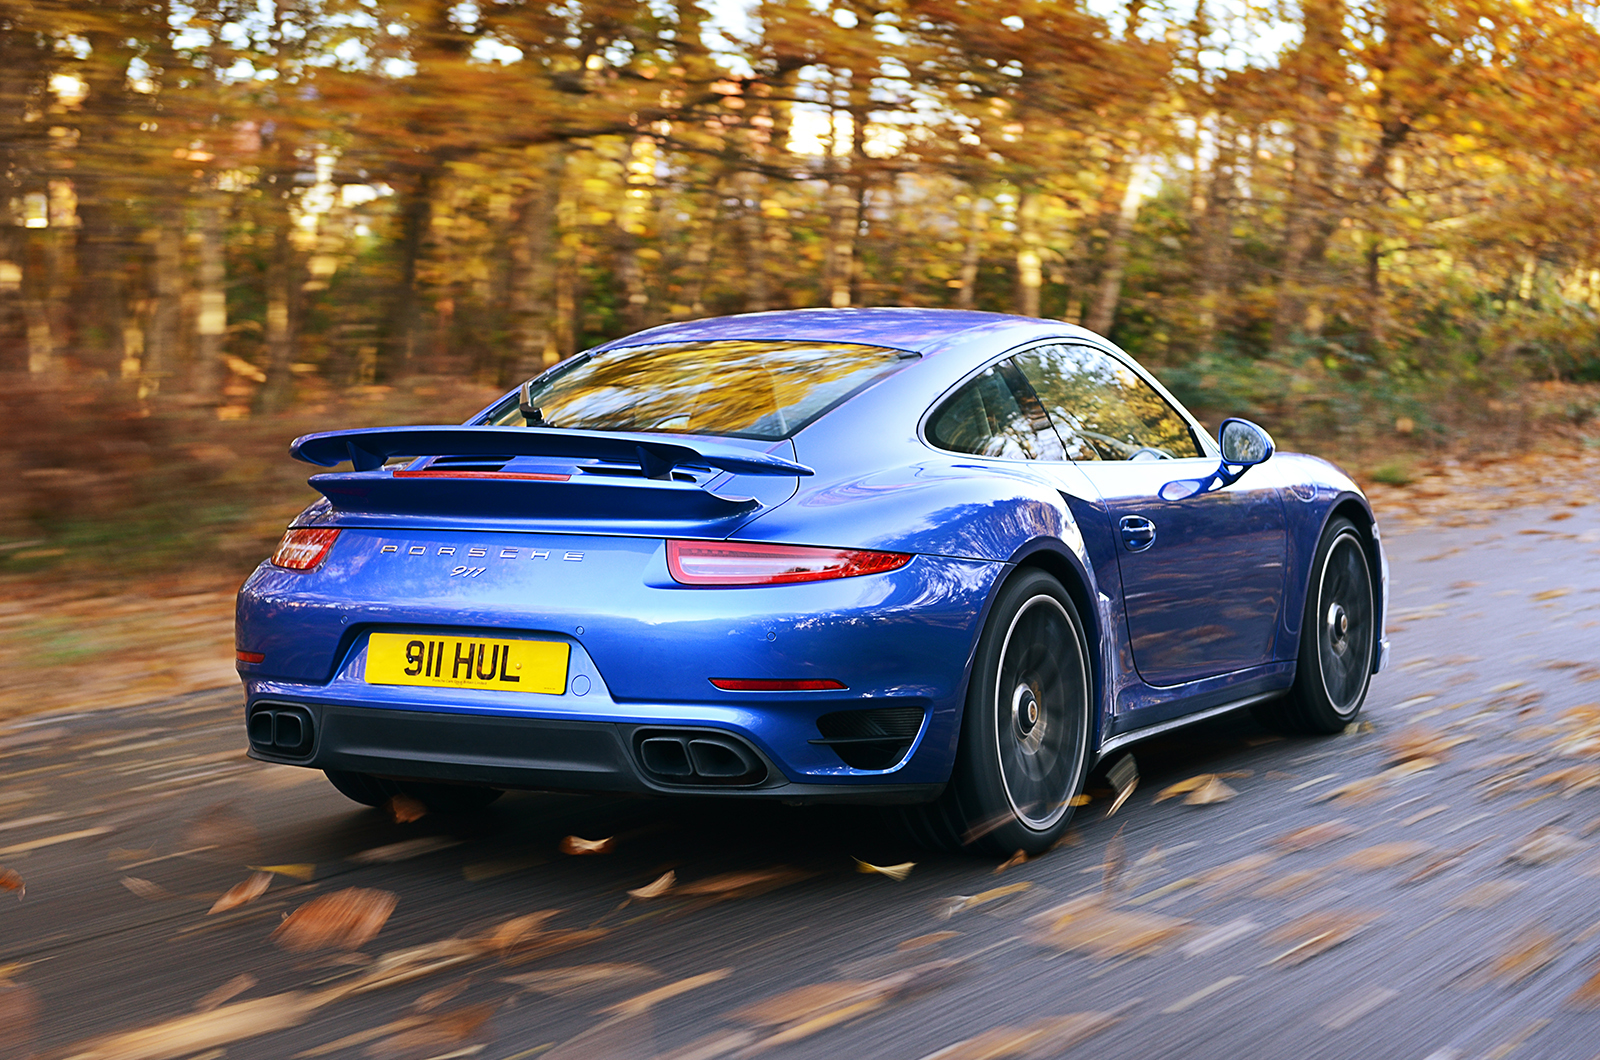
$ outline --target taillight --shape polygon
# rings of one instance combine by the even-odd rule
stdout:
[[[302,528],[287,530],[270,562],[276,566],[293,570],[311,570],[323,561],[340,533],[339,529],[315,528]]]
[[[808,691],[843,690],[848,687],[841,682],[833,679],[760,679],[710,678],[710,683],[717,688],[726,691]]]
[[[680,583],[692,585],[741,586],[791,583],[860,576],[893,570],[908,564],[912,555],[890,552],[751,543],[668,540],[667,561],[671,576]]]

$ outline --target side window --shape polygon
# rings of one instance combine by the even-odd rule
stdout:
[[[1002,361],[968,382],[947,400],[928,421],[928,438],[941,449],[990,457],[1023,460],[1062,460],[1061,446],[1044,409],[1014,365]]]
[[[1033,349],[1014,358],[1051,417],[1068,457],[1075,460],[1127,460],[1136,457],[1197,457],[1206,455],[1185,420],[1156,390],[1125,365],[1106,354],[1085,346],[1051,345]]]

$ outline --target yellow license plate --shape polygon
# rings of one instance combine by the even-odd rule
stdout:
[[[419,634],[372,633],[368,645],[365,677],[366,683],[464,688],[562,695],[565,691],[569,648],[567,643],[504,638],[476,638]]]

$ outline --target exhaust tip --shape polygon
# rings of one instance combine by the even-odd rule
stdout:
[[[309,711],[299,706],[273,704],[259,706],[247,718],[247,734],[252,748],[263,753],[280,757],[303,757],[310,754],[315,742],[314,721]]]
[[[766,780],[768,772],[764,759],[740,738],[728,734],[693,730],[649,730],[635,735],[634,744],[640,766],[649,779],[659,784],[673,786],[755,786]]]

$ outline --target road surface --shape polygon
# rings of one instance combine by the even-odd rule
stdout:
[[[0,1057],[457,1057],[896,1058],[1005,1056],[1393,1058],[1594,1057],[1600,1045],[1600,817],[1600,506],[1516,510],[1391,535],[1393,667],[1376,679],[1358,731],[1325,739],[1280,739],[1237,717],[1133,749],[1143,778],[1111,818],[1104,797],[1081,810],[1071,843],[1023,865],[925,854],[888,839],[867,812],[512,794],[471,822],[428,815],[405,823],[345,801],[316,773],[246,761],[235,689],[130,708],[50,714],[0,728],[0,867],[0,917]],[[1197,806],[1162,791],[1207,773],[1236,795]],[[564,836],[612,840],[610,852],[577,857],[560,851]],[[227,911],[207,911],[238,884],[266,892]],[[675,884],[660,897],[629,897],[671,871]],[[856,859],[887,868],[914,862],[904,879],[859,869]]]

